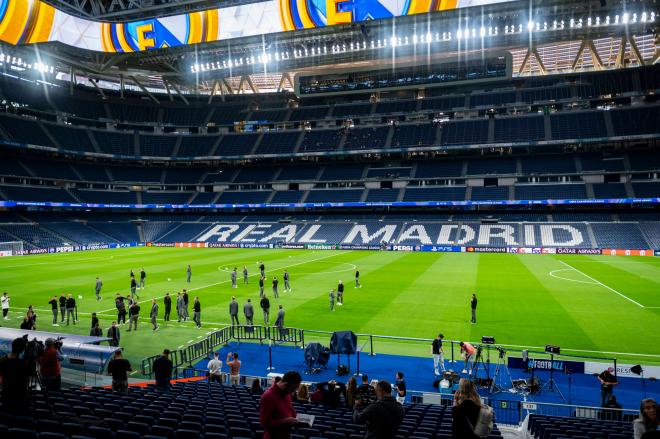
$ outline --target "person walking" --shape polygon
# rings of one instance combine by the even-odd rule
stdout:
[[[239,308],[238,303],[236,300],[235,296],[232,296],[232,299],[229,306],[229,311],[231,319],[232,326],[235,325],[240,325],[240,322],[238,318],[238,312]]]
[[[129,318],[129,328],[126,332],[131,332],[132,328],[134,327],[136,332],[138,323],[140,308],[139,304],[137,302],[133,302],[129,308],[128,312]]]
[[[102,300],[100,294],[102,287],[103,284],[101,279],[98,277],[96,277],[95,289],[95,293],[97,300],[98,301]]]
[[[187,277],[186,282],[189,283],[191,282],[191,276],[192,274],[191,267],[188,263],[186,271],[187,275]]]
[[[275,298],[279,298],[278,289],[279,280],[275,277],[273,277],[272,283],[272,287],[273,295]]]
[[[234,267],[234,268],[231,273],[231,285],[233,289],[236,289],[237,287],[237,267]]]
[[[145,272],[144,268],[141,268],[140,275],[140,289],[144,289],[145,287],[146,272]]]
[[[10,306],[10,297],[9,297],[7,292],[4,292],[0,300],[2,308],[3,317],[4,321],[9,319],[8,314]],[[64,312],[62,315],[62,323],[64,320]]]
[[[290,275],[287,270],[284,270],[283,276],[284,286],[284,292],[291,292],[290,279]]]
[[[118,324],[126,323],[126,306],[124,302],[124,297],[120,296],[117,292],[115,300],[115,305],[117,309],[117,320]]]
[[[183,298],[181,292],[177,292],[176,305],[176,309],[178,318],[178,322],[181,322],[184,316],[184,311]]]
[[[270,302],[266,295],[262,295],[264,296],[261,298],[260,305],[262,309],[264,321],[264,325],[267,326],[269,325],[269,318]]]
[[[285,310],[283,309],[283,305],[279,305],[278,316],[277,314],[275,325],[281,332],[284,328]]]
[[[54,295],[52,299],[48,302],[51,306],[51,308],[53,316],[53,321],[52,326],[59,326],[57,322],[58,318],[58,299],[56,295]]]
[[[476,294],[473,294],[470,302],[471,314],[471,322],[472,324],[476,324],[476,317],[477,303],[477,299]]]
[[[246,266],[244,266],[243,269],[243,281],[246,286],[249,282],[248,281],[249,276],[248,275],[248,270]]]
[[[335,293],[334,289],[331,289],[329,293],[330,305],[330,311],[334,311],[335,297]]]
[[[74,326],[76,324],[76,320],[74,312],[76,307],[76,302],[71,293],[67,295],[66,305],[67,319],[66,317],[67,325],[68,327],[69,323],[70,317],[73,322]]]
[[[107,338],[111,339],[109,343],[112,346],[117,347],[119,346],[120,338],[120,330],[116,322],[113,321],[111,327],[108,329],[107,334]]]
[[[265,280],[264,276],[261,276],[259,280],[260,297],[264,297],[264,284]]]
[[[359,282],[359,278],[360,274],[359,270],[356,269],[355,274],[355,288],[361,288],[361,284]]]
[[[436,338],[432,341],[432,353],[434,365],[434,372],[436,376],[440,374],[439,366],[441,368],[443,373],[447,370],[445,368],[442,341],[444,337],[443,334],[438,334]]]
[[[244,306],[244,313],[246,320],[246,325],[253,326],[253,322],[254,310],[253,306],[251,302],[251,299],[247,299],[247,301],[245,305]]]
[[[91,316],[91,328],[93,328],[97,325],[99,324],[99,320],[97,315],[98,314],[94,312]]]
[[[259,268],[261,276],[261,277],[265,278],[265,266],[263,262],[260,262]]]
[[[169,292],[167,292],[163,300],[165,309],[164,316],[164,321],[170,321],[171,308],[172,304],[172,300]]]
[[[130,280],[130,290],[131,298],[137,297],[139,300],[139,295],[137,295],[136,291],[137,287],[137,283],[134,275],[131,275]]]
[[[207,367],[209,374],[209,382],[216,382],[220,384],[222,383],[222,368],[223,364],[221,360],[219,360],[219,353],[214,351],[214,358],[208,362]]]
[[[201,328],[201,304],[198,296],[195,296],[193,306],[193,320],[196,324],[196,328]]]
[[[337,288],[337,295],[336,297],[338,306],[343,306],[344,285],[342,280],[339,280]]]
[[[157,323],[158,314],[159,308],[156,298],[152,298],[152,304],[150,314],[151,323],[153,327],[152,331],[158,331],[159,327]],[[137,325],[136,328],[137,330]]]
[[[64,323],[65,319],[66,309],[66,300],[67,302],[66,296],[62,293],[59,298],[59,305],[61,317],[61,322],[59,323]]]
[[[188,312],[189,304],[189,296],[188,292],[185,288],[182,293],[183,307],[183,321],[187,321],[189,317],[189,310]]]

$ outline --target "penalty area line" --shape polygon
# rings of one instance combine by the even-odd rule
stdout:
[[[616,290],[608,286],[594,278],[579,270],[565,262],[561,260],[559,260],[560,263],[572,269],[601,286],[605,288],[636,305],[641,308],[645,308],[645,306],[630,298]]]

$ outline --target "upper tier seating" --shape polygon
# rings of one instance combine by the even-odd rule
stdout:
[[[607,132],[604,117],[602,112],[576,112],[578,113],[555,114],[550,115],[553,140],[563,139],[594,138],[607,137]]]
[[[210,156],[213,151],[215,146],[220,140],[220,136],[215,136],[207,135],[203,136],[199,135],[192,135],[188,136],[182,136],[182,137],[177,156],[182,157]]]
[[[544,121],[542,116],[527,116],[523,117],[517,117],[499,118],[495,119],[495,129],[494,142],[519,142],[543,140],[545,138]]]
[[[338,149],[344,131],[340,129],[334,129],[332,130],[318,130],[306,132],[301,145],[299,152],[329,151]]]
[[[515,185],[515,199],[520,200],[570,199],[586,199],[586,189],[584,184],[551,184],[533,185]]]
[[[45,146],[52,146],[52,142],[46,133],[42,128],[39,122],[35,120],[19,117],[0,114],[0,129],[7,135],[9,140],[21,143],[26,143]]]
[[[243,155],[247,155],[251,153],[260,134],[231,134],[223,136],[216,150],[216,155],[224,156]]]
[[[385,127],[373,128],[354,128],[347,130],[345,143],[344,144],[344,149],[348,149],[352,150],[357,149],[381,149],[385,147],[385,143],[389,132],[390,126]]]
[[[443,125],[442,132],[442,143],[447,145],[458,144],[474,144],[487,143],[488,139],[488,120],[471,120],[467,121],[463,121],[449,122]]]
[[[428,123],[423,124],[403,125],[395,125],[391,148],[427,146],[433,146],[436,142],[436,137],[437,129],[435,125]]]
[[[292,153],[302,133],[299,131],[287,131],[285,132],[270,132],[264,133],[255,153],[258,154],[273,154]]]
[[[465,200],[465,192],[466,188],[463,186],[440,186],[438,187],[409,187],[405,190],[403,201],[460,201]]]
[[[652,106],[654,107],[634,108],[628,108],[616,109],[611,111],[611,117],[615,136],[621,136],[639,134],[657,134],[660,123],[660,106]]]
[[[359,202],[364,190],[360,189],[348,189],[346,190],[312,190],[305,201],[309,203],[339,202]]]
[[[472,187],[471,200],[477,201],[494,200],[504,200],[508,199],[509,187],[499,187],[495,186],[493,187]]]
[[[17,201],[46,202],[76,202],[76,200],[68,193],[62,189],[51,187],[14,186],[2,185],[0,187],[0,191],[6,195],[10,200]]]
[[[135,135],[115,132],[92,130],[91,132],[100,148],[103,153],[131,156],[136,155],[135,142]]]
[[[89,131],[84,128],[68,127],[70,126],[55,124],[44,124],[49,133],[53,136],[62,149],[66,149],[83,152],[96,152],[96,151],[89,136]]]
[[[140,155],[144,156],[165,157],[169,157],[174,155],[174,149],[179,138],[175,136],[153,135],[141,135],[138,137],[140,146]]]

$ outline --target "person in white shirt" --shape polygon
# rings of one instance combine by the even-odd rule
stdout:
[[[9,297],[7,292],[4,292],[0,300],[1,300],[2,311],[3,315],[3,319],[7,320],[10,318],[8,317],[9,307],[10,297]]]
[[[221,360],[219,360],[219,353],[215,351],[213,359],[208,362],[207,368],[209,372],[209,378],[210,382],[214,382],[221,383],[222,381],[221,377],[223,376],[221,371],[223,364]]]

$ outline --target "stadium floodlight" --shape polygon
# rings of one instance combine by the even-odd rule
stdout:
[[[534,22],[530,20],[527,24],[527,29],[530,33],[531,32],[534,30]]]
[[[622,23],[624,24],[628,24],[629,20],[629,15],[628,13],[624,13],[622,16]]]

